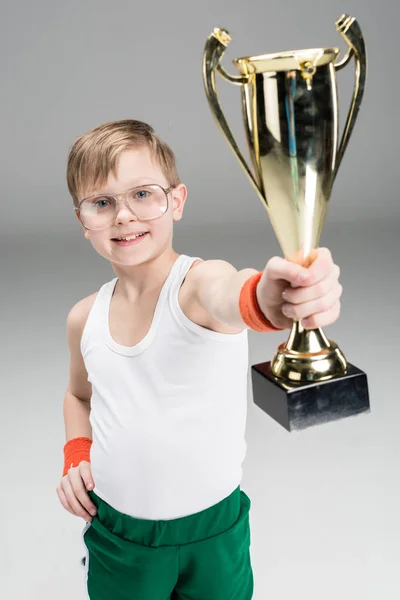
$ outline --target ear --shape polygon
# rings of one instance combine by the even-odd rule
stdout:
[[[187,196],[187,189],[184,184],[180,184],[171,191],[172,202],[172,206],[173,220],[177,221],[181,220],[185,203]]]

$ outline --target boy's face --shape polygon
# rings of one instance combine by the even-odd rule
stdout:
[[[137,265],[156,257],[172,247],[173,222],[181,219],[187,192],[186,188],[182,183],[168,193],[168,210],[161,216],[155,219],[140,221],[121,201],[113,224],[101,231],[91,231],[84,229],[85,238],[90,240],[96,251],[107,260],[120,265]],[[117,164],[116,177],[111,173],[103,186],[93,190],[85,191],[85,197],[93,194],[104,193],[118,194],[136,186],[147,184],[157,184],[167,189],[170,185],[160,167],[153,159],[149,148],[142,147],[135,149],[130,149],[121,153]],[[149,232],[136,243],[129,246],[120,246],[112,239],[132,232]]]

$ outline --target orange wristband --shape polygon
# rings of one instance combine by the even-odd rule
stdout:
[[[85,437],[78,437],[72,439],[65,444],[64,449],[64,465],[63,476],[65,476],[70,468],[73,467],[78,466],[80,462],[85,461],[90,462],[90,451],[92,443],[92,439]]]
[[[257,299],[256,292],[257,286],[264,272],[259,272],[248,279],[242,287],[239,299],[239,306],[241,315],[244,321],[252,330],[260,332],[265,332],[282,331],[283,329],[275,327],[265,316],[260,307]]]

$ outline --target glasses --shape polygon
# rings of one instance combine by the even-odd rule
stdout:
[[[119,208],[119,204],[117,196],[123,196],[122,200],[132,213],[140,220],[152,220],[158,218],[167,212],[168,208],[168,194],[174,187],[173,185],[166,189],[157,184],[150,184],[136,187],[116,195],[106,194],[99,194],[83,199],[75,210],[79,214],[82,225],[89,230],[95,231],[104,229],[114,224]]]

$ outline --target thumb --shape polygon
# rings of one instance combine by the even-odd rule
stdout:
[[[90,463],[86,461],[82,461],[80,464],[80,474],[84,482],[86,487],[89,491],[93,489],[94,487],[94,482],[91,474]]]

